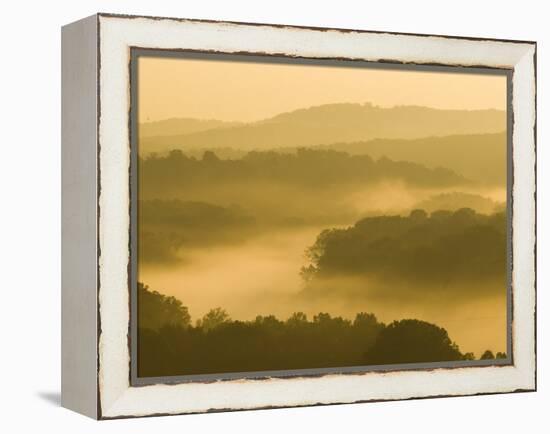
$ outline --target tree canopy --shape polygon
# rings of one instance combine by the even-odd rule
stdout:
[[[351,227],[340,229],[331,229],[321,232],[316,241],[306,252],[311,264],[302,269],[302,274],[310,283],[313,289],[316,281],[344,275],[375,278],[390,286],[398,281],[405,281],[419,293],[453,282],[478,282],[493,281],[500,282],[505,290],[506,266],[506,220],[504,212],[490,215],[479,214],[470,209],[465,208],[455,211],[439,211],[428,214],[422,210],[414,210],[407,216],[381,216],[364,218]]]
[[[420,164],[403,161],[395,161],[384,157],[376,160],[367,155],[350,155],[344,152],[320,149],[300,148],[296,152],[286,153],[274,151],[251,151],[238,160],[219,159],[213,151],[206,151],[201,159],[190,157],[177,149],[164,156],[152,156],[140,160],[140,184],[143,190],[140,194],[144,198],[164,196],[168,192],[187,192],[202,188],[206,185],[221,185],[267,183],[272,182],[303,188],[315,188],[328,185],[344,185],[352,183],[370,184],[384,180],[402,180],[413,185],[440,187],[444,186],[463,185],[468,182],[465,178],[448,169],[440,168],[431,169]]]
[[[458,346],[451,341],[446,330],[431,323],[414,319],[406,319],[399,321],[394,321],[382,330],[373,346],[365,353],[365,363],[373,365],[429,362],[463,360],[464,356],[459,350]]]
[[[148,329],[157,330],[165,326],[171,326],[186,327],[190,325],[191,317],[187,307],[183,306],[182,302],[176,298],[171,296],[167,296],[155,291],[150,290],[148,286],[138,282],[138,299],[138,321],[139,327]]]
[[[352,320],[322,312],[315,315],[310,320],[304,312],[295,312],[287,320],[281,320],[273,315],[261,315],[250,321],[233,320],[223,308],[216,308],[209,311],[193,325],[187,308],[173,297],[167,297],[139,283],[138,316],[138,370],[140,376],[162,376],[298,369],[448,361],[474,360],[472,353],[462,354],[456,344],[452,342],[446,330],[434,324],[413,319],[395,321],[388,325],[381,323],[373,313],[359,312]],[[498,352],[497,357],[506,356]]]

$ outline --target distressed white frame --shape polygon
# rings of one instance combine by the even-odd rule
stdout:
[[[99,418],[187,413],[226,409],[242,409],[400,399],[446,395],[466,395],[536,389],[535,318],[535,43],[398,34],[314,29],[277,26],[98,15],[99,51],[99,253],[99,361],[98,382]],[[259,381],[242,379],[208,383],[194,383],[130,387],[128,338],[129,318],[128,262],[129,258],[129,186],[128,177],[130,160],[129,125],[129,75],[130,47],[261,53],[314,58],[346,58],[373,61],[386,60],[409,63],[513,68],[513,160],[514,172],[513,195],[513,366],[456,368],[425,371],[373,372],[349,375],[332,374],[314,378],[272,379]]]

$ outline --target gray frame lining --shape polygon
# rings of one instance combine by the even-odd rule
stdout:
[[[513,315],[513,294],[512,281],[513,251],[512,247],[513,177],[513,146],[512,142],[513,128],[512,85],[513,70],[504,68],[492,68],[472,66],[421,64],[406,64],[394,62],[373,62],[351,59],[319,59],[257,53],[226,53],[203,51],[171,49],[153,49],[131,46],[129,67],[130,85],[129,127],[130,135],[130,167],[129,171],[130,203],[130,260],[129,275],[130,297],[129,346],[130,354],[130,383],[131,387],[155,384],[173,384],[235,380],[239,379],[262,380],[273,378],[317,377],[326,375],[343,374],[354,375],[370,372],[392,372],[416,370],[450,369],[469,367],[500,366],[513,365],[513,342],[512,337]],[[139,103],[137,88],[139,76],[137,61],[140,56],[153,57],[166,57],[209,60],[213,61],[226,60],[245,62],[310,65],[359,68],[440,72],[467,74],[503,75],[507,77],[507,271],[507,359],[397,364],[323,368],[223,373],[217,374],[183,375],[156,377],[137,377],[138,337],[137,310],[137,279],[138,265],[137,261],[138,241],[137,215],[138,191],[138,150],[137,107]]]

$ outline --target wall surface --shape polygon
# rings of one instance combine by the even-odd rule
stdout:
[[[550,46],[550,34],[547,23],[548,12],[544,2],[463,1],[459,2],[417,1],[354,2],[345,0],[307,2],[285,1],[214,1],[188,2],[132,0],[105,0],[56,3],[21,0],[4,4],[0,30],[3,43],[2,66],[0,70],[0,102],[2,125],[2,157],[0,161],[1,232],[2,286],[1,320],[2,355],[1,360],[3,409],[0,430],[7,432],[37,431],[45,427],[62,432],[131,432],[135,433],[170,432],[308,432],[323,433],[371,430],[390,433],[543,432],[549,423],[545,409],[550,399],[550,378],[545,367],[550,365],[550,319],[546,313],[550,307],[548,291],[550,275],[542,263],[549,255],[549,233],[544,221],[550,221],[550,172],[543,170],[550,157],[546,145],[550,138],[544,120],[549,118],[550,91],[548,86]],[[164,16],[424,33],[538,40],[538,256],[539,260],[538,291],[538,341],[539,391],[535,393],[339,406],[96,422],[60,407],[60,218],[61,214],[60,91],[60,26],[99,11]]]

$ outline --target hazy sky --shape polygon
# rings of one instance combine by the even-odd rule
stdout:
[[[138,85],[140,122],[179,117],[233,121],[252,121],[264,119],[280,113],[306,107],[336,102],[373,103],[380,106],[417,105],[450,109],[480,109],[493,108],[506,110],[506,76],[457,73],[427,72],[309,65],[227,61],[216,58],[212,60],[141,56],[138,61],[139,75]]]

